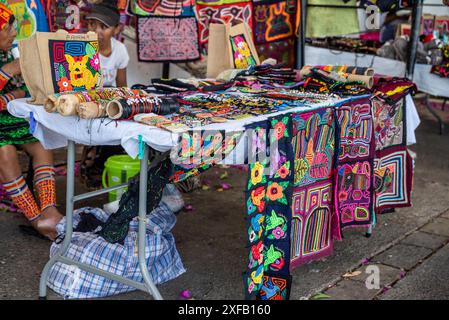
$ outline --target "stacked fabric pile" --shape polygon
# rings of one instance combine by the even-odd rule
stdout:
[[[371,40],[365,40],[356,38],[342,37],[326,37],[322,38],[307,38],[306,43],[311,45],[317,47],[348,52],[370,54],[376,54],[378,49],[383,45],[379,41]]]
[[[254,77],[256,81],[262,84],[273,84],[282,85],[296,81],[296,75],[295,71],[291,68],[281,64],[277,65],[264,64],[262,65],[251,67],[247,70],[238,74],[236,80],[244,81],[246,77]]]
[[[316,92],[325,93],[333,93],[344,96],[355,95],[361,95],[370,93],[368,86],[363,81],[355,80],[351,80],[347,77],[342,76],[337,74],[314,68],[311,68],[306,71],[308,72],[304,77],[304,90],[308,90]]]
[[[449,44],[445,46],[444,46],[442,50],[442,62],[438,65],[434,65],[432,68],[431,72],[435,74],[441,76],[439,77],[449,78]]]

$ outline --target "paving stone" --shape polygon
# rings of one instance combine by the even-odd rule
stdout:
[[[449,219],[442,218],[438,218],[434,220],[434,221],[427,224],[422,228],[419,230],[422,231],[439,235],[449,237]]]
[[[342,280],[335,286],[331,288],[324,292],[325,294],[330,296],[329,300],[372,300],[374,297],[380,290],[376,289],[369,289],[365,286],[364,282],[348,280]]]
[[[414,300],[449,300],[449,245],[446,245],[425,261],[415,269],[409,273],[386,293],[380,296],[381,299]]]
[[[403,240],[402,239],[401,243],[406,244],[424,247],[427,248],[434,250],[440,247],[448,241],[448,237],[447,237],[418,231],[413,233]]]
[[[401,278],[400,277],[402,272],[400,269],[381,264],[369,264],[371,265],[366,265],[359,268],[354,271],[360,271],[361,273],[359,276],[350,277],[350,280],[359,281],[365,283],[366,279],[373,273],[370,269],[366,269],[370,266],[377,266],[379,269],[380,283],[380,287],[384,287]]]
[[[388,265],[409,270],[412,268],[433,251],[427,248],[408,245],[402,244],[398,244],[384,252],[374,257],[372,261],[380,262]]]
[[[447,211],[441,215],[441,217],[449,219],[449,210]]]

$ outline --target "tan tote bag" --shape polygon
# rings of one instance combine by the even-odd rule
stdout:
[[[233,67],[230,62],[230,59],[228,45],[227,36],[229,32],[230,25],[225,24],[221,24],[211,23],[209,26],[208,55],[207,62],[207,69],[206,78],[215,78],[222,72],[229,69],[232,69]]]
[[[53,33],[43,32],[37,32],[29,38],[18,42],[18,46],[20,54],[20,64],[23,78],[31,95],[31,99],[27,102],[34,104],[43,104],[48,96],[55,93],[89,90],[101,87],[103,82],[98,51],[99,47],[97,36],[94,32],[89,32],[85,34],[71,34],[63,30],[59,30]]]

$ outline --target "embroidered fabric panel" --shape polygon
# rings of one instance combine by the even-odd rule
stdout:
[[[376,210],[379,212],[386,208],[401,207],[406,207],[411,205],[411,194],[413,174],[413,167],[412,160],[406,148],[407,147],[397,147],[395,148],[390,148],[384,151],[378,153],[378,157],[374,161],[374,185]]]
[[[253,66],[257,64],[251,52],[250,48],[243,35],[237,35],[229,38],[230,40],[235,67],[238,69],[245,69],[249,67],[249,66]]]
[[[173,172],[169,179],[173,182],[179,182],[193,176],[196,176],[212,167],[222,160],[234,150],[244,132],[207,131],[195,130],[197,131],[189,131],[181,134],[179,140],[177,154],[172,154],[172,160],[175,164],[173,167]]]
[[[376,151],[385,149],[391,146],[405,145],[406,141],[405,132],[406,134],[405,121],[405,102],[403,98],[396,103],[389,103],[376,98],[372,99],[372,100],[372,108],[374,128],[374,134],[376,147]]]
[[[340,164],[337,167],[337,173],[335,178],[336,182],[336,190],[335,195],[336,203],[335,207],[340,220],[341,228],[352,226],[367,226],[372,223],[373,213],[373,164],[371,160]]]
[[[278,1],[274,4],[273,1],[254,2],[253,15],[253,31],[255,42],[257,44],[281,40],[294,36],[295,32],[296,9],[297,1],[295,0],[288,0],[286,1]]]
[[[137,25],[138,43],[138,57],[139,61],[150,62],[182,62],[198,60],[200,57],[198,37],[198,26],[195,17],[161,17],[156,16],[152,17],[138,17]]]
[[[264,249],[264,272],[272,277],[275,276],[281,276],[287,279],[290,277],[290,260],[291,240],[289,235],[291,234],[291,205],[293,182],[293,161],[292,138],[293,134],[292,129],[292,123],[290,115],[281,115],[270,119],[270,172],[267,184],[266,199],[267,203],[266,207]],[[291,287],[288,283],[286,288]],[[259,289],[259,299],[261,293]]]
[[[353,226],[363,226],[367,227],[372,224],[374,220],[373,183],[373,161],[375,150],[374,127],[371,109],[371,101],[367,98],[363,98],[344,104],[343,106],[336,109],[336,113],[338,128],[339,150],[337,160],[335,176],[335,191],[334,195],[335,207],[340,223],[340,230]]]
[[[267,147],[268,125],[267,120],[247,127],[246,130],[252,133],[249,141],[254,159],[249,160],[249,170],[246,194],[246,208],[247,212],[246,216],[248,235],[249,261],[247,271],[243,274],[245,293],[246,299],[254,299],[261,288],[264,274],[264,243],[265,233],[266,203],[267,175],[269,163],[267,156]]]
[[[270,119],[270,171],[267,184],[266,198],[267,204],[266,208],[265,229],[265,236],[264,243],[266,251],[265,252],[264,271],[269,272],[273,275],[289,275],[290,253],[290,238],[291,214],[290,207],[291,203],[293,174],[291,168],[293,167],[292,162],[292,123],[290,115],[281,115]]]
[[[197,4],[213,6],[226,5],[237,3],[252,2],[249,0],[196,0],[196,2]]]
[[[173,16],[187,15],[191,15],[191,9],[194,4],[194,0],[129,0],[128,11],[131,15],[145,16],[158,15]]]
[[[293,131],[294,168],[295,177],[294,178],[294,187],[303,186],[319,181],[331,179],[333,172],[333,163],[335,148],[335,131],[334,112],[333,108],[323,108],[318,110],[304,113],[292,114],[293,124]]]
[[[197,3],[195,7],[196,15],[199,26],[199,37],[202,53],[207,53],[207,44],[209,37],[209,23],[217,23],[224,24],[228,23],[232,25],[238,24],[244,22],[248,24],[251,28],[253,23],[252,6],[252,2],[247,2],[239,1],[239,3],[226,4],[214,6],[204,5]]]
[[[262,287],[258,294],[257,299],[260,300],[289,300],[291,287],[292,277],[290,276],[283,277],[279,276],[263,275]]]
[[[95,89],[101,79],[101,72],[99,54],[98,55],[99,46],[97,41],[77,41],[49,40],[49,51],[50,65],[54,67],[51,72],[54,92],[79,91]]]
[[[256,162],[249,165],[248,185],[246,194],[248,231],[250,249],[248,271],[244,273],[245,292],[247,299],[257,298],[262,299],[269,297],[279,299],[288,297],[290,286],[290,238],[291,214],[290,210],[293,173],[292,172],[292,123],[290,117],[285,115],[272,118],[267,122],[249,126],[245,129],[253,129],[252,142],[257,146],[250,146],[251,150],[256,150]],[[277,288],[277,295],[273,290],[271,278],[281,277],[287,281],[284,286]],[[262,136],[269,132],[270,159],[266,159],[267,138]]]
[[[374,157],[373,130],[373,122],[371,112],[371,105],[368,99],[361,99],[348,103],[336,109],[336,116],[338,120],[339,128],[339,150],[338,161],[341,162],[368,159]]]
[[[296,187],[293,192],[292,209],[292,222],[291,239],[292,243],[291,258],[291,266],[292,268],[311,260],[321,258],[331,254],[333,250],[333,239],[334,229],[338,227],[337,218],[334,211],[333,204],[333,192],[332,181],[323,181],[304,187]]]

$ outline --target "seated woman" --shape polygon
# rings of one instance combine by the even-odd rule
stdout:
[[[21,71],[18,59],[14,60],[10,50],[17,33],[14,26],[14,16],[12,11],[0,2],[0,165],[0,181],[16,205],[24,214],[34,228],[41,234],[50,239],[54,239],[56,235],[55,227],[62,217],[56,207],[55,177],[52,152],[45,150],[41,144],[29,132],[29,125],[26,120],[14,117],[7,110],[7,103],[13,99],[22,98],[27,95],[27,89],[20,75]],[[32,157],[34,170],[34,187],[39,199],[39,207],[22,174],[16,149],[24,150]]]

